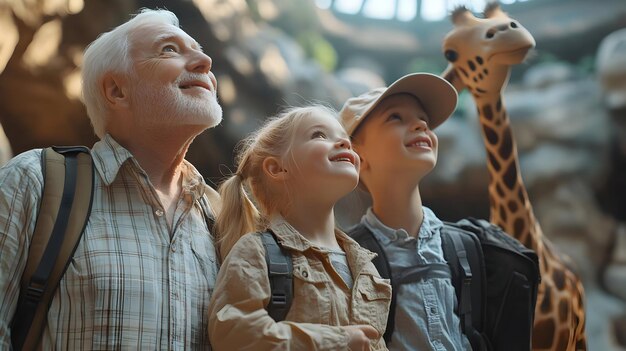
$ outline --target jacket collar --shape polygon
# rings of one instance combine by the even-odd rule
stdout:
[[[355,277],[360,273],[364,273],[378,275],[373,265],[366,265],[378,255],[360,246],[359,244],[338,228],[335,228],[335,234],[340,246],[342,247],[351,266],[352,272]],[[281,217],[276,217],[270,223],[269,228],[275,235],[281,246],[290,250],[302,252],[309,250],[323,251],[323,249],[316,246],[302,235],[292,226]]]

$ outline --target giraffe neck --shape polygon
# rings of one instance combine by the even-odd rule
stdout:
[[[526,246],[541,254],[543,250],[542,233],[534,215],[532,206],[529,200],[527,190],[523,183],[519,166],[517,147],[510,126],[510,121],[503,103],[501,94],[481,95],[474,93],[474,98],[478,109],[478,113],[488,160],[490,210],[491,222],[498,225]]]

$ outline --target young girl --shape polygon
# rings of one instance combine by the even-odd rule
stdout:
[[[291,109],[269,121],[258,131],[246,140],[239,154],[237,172],[220,186],[223,206],[217,221],[217,231],[220,236],[220,255],[223,261],[209,309],[209,336],[214,350],[387,350],[381,336],[384,332],[392,290],[387,280],[381,279],[371,261],[374,256],[335,227],[333,205],[358,185],[359,158],[352,149],[348,136],[337,120],[334,111],[318,106]],[[293,264],[293,301],[284,321],[275,322],[266,309],[271,295],[264,247],[259,232],[270,230],[291,257]],[[251,192],[254,202],[246,194]]]

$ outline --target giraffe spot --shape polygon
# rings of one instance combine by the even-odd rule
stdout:
[[[487,151],[488,159],[490,164],[491,164],[495,171],[500,171],[501,167],[500,163],[498,161],[493,154],[489,151]]]
[[[515,233],[520,233],[526,230],[526,225],[525,221],[521,218],[517,218],[514,222],[514,229]]]
[[[467,61],[469,68],[472,70],[470,71],[474,71],[476,70],[476,66],[473,61],[469,60]]]
[[[555,282],[556,286],[557,289],[562,290],[565,286],[565,275],[563,271],[561,270],[555,269],[552,275],[553,277],[553,281]]]
[[[515,162],[510,162],[504,173],[502,178],[504,182],[508,189],[513,189],[517,180],[517,167]]]
[[[480,88],[476,87],[476,91],[480,93],[486,93],[486,91]]]
[[[518,197],[521,203],[525,203],[526,201],[526,197],[524,191],[522,187],[520,187],[518,191]]]
[[[488,75],[488,70],[486,67],[484,70],[483,68],[483,73],[486,75]]]
[[[474,93],[472,94],[475,99],[481,98],[480,97],[480,95],[476,93]]]
[[[497,183],[496,186],[496,190],[499,197],[501,198],[505,196],[504,192],[501,187],[499,183]]]
[[[504,132],[502,137],[502,141],[500,146],[499,148],[499,152],[502,159],[508,160],[511,156],[513,148],[511,131],[508,127]]]
[[[501,98],[499,98],[496,104],[496,111],[499,112],[502,110],[502,102]]]
[[[476,84],[478,81],[479,80],[475,77],[474,76],[473,80]]]
[[[500,215],[501,219],[506,222],[507,218],[507,215],[505,207],[502,205],[499,206]]]
[[[564,329],[559,332],[556,346],[555,350],[566,350],[568,344],[570,333],[569,329]]]
[[[569,316],[569,313],[568,302],[566,299],[562,299],[559,303],[559,307],[558,312],[560,322],[562,323],[566,322]]]
[[[482,65],[484,61],[483,60],[481,56],[476,56],[476,58],[475,58],[478,64]]]
[[[478,78],[481,80],[483,80],[484,77],[483,76],[480,72],[478,75]]]
[[[482,109],[482,113],[486,119],[490,121],[493,120],[493,112],[490,105],[488,104],[486,105],[484,105]]]
[[[490,145],[496,145],[498,142],[498,136],[495,131],[488,126],[487,125],[483,125],[483,128],[484,134],[487,140]]]
[[[533,339],[532,341],[533,349],[551,349],[553,342],[554,335],[555,329],[555,322],[551,319],[545,319],[547,320],[542,320],[535,323],[533,329]]]
[[[518,206],[517,202],[510,200],[508,203],[508,207],[511,212],[516,212],[518,210]]]
[[[469,78],[469,75],[466,70],[465,70],[461,67],[458,68],[464,76]]]

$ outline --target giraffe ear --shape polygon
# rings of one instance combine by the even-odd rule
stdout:
[[[457,71],[456,70],[453,66],[452,64],[449,64],[447,68],[445,69],[441,75],[441,76],[449,82],[457,91],[457,93],[459,93],[464,89],[466,88],[465,84],[462,81],[458,75]]]
[[[452,11],[451,16],[451,20],[454,25],[457,26],[465,24],[473,19],[475,20],[475,18],[471,11],[464,6],[458,6]]]
[[[506,16],[506,15],[502,10],[498,2],[490,2],[488,3],[487,3],[483,12],[484,17],[486,18],[490,18],[500,16]]]

